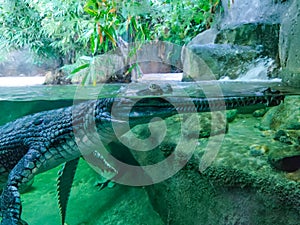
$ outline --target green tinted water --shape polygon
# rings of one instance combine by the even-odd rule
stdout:
[[[93,87],[84,87],[72,85],[66,86],[44,86],[38,85],[34,86],[12,87],[0,87],[0,108],[1,110],[0,125],[2,125],[9,121],[13,120],[22,116],[41,111],[53,109],[71,105],[73,104],[74,99],[95,99],[99,97],[112,97],[117,96],[122,97],[135,96],[141,90],[147,89],[151,83],[138,83],[134,84],[109,84]],[[172,86],[173,92],[165,95],[190,96],[202,97],[209,96],[214,96],[221,97],[219,95],[232,96],[255,95],[256,92],[260,92],[267,87],[273,87],[277,89],[283,89],[278,81],[274,83],[266,82],[255,83],[243,82],[215,82],[189,83],[169,82]],[[291,91],[295,92],[298,90],[293,90]]]

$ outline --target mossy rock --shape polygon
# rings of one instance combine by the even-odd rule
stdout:
[[[288,183],[283,181],[277,180],[272,177],[261,177],[246,171],[234,169],[227,167],[211,167],[201,174],[189,169],[183,170],[170,179],[162,183],[147,187],[148,194],[155,209],[159,213],[166,224],[182,225],[189,224],[193,225],[204,224],[212,225],[227,224],[250,224],[257,225],[264,224],[266,225],[297,224],[300,218],[299,210],[300,184],[295,182]]]
[[[282,104],[278,107],[271,108],[265,115],[261,123],[261,129],[286,130],[299,130],[300,128],[300,97],[298,96],[290,96],[285,99],[283,104]]]
[[[222,29],[218,34],[216,38],[215,43],[221,44],[228,43],[236,45],[257,47],[261,45],[261,53],[262,55],[270,57],[274,59],[278,59],[278,50],[279,34],[280,24],[274,24],[252,23],[247,23],[249,24],[244,24],[231,28],[226,29]]]
[[[206,147],[218,140],[211,137],[200,139],[193,156],[179,172],[165,181],[146,187],[149,197],[154,208],[162,218],[165,224],[179,225],[192,224],[204,224],[213,225],[226,224],[279,225],[283,224],[292,225],[297,224],[300,219],[299,209],[300,205],[300,183],[286,173],[275,168],[268,161],[268,152],[252,155],[250,147],[255,144],[271,149],[279,149],[286,144],[273,140],[273,136],[263,136],[260,130],[252,125],[261,119],[245,115],[241,115],[229,124],[230,128],[227,134],[214,136],[222,140],[220,148],[209,166],[204,170],[199,170],[205,154],[210,155],[214,149]],[[175,138],[173,138],[177,128],[172,131],[172,137],[168,138],[158,151],[148,153],[148,158],[136,154],[137,161],[142,161],[144,165],[163,160],[172,153],[177,143]],[[215,142],[212,146],[218,148]]]
[[[300,146],[295,146],[289,145],[291,146],[286,146],[285,148],[275,149],[270,150],[270,152],[268,156],[269,161],[276,169],[289,172],[294,172],[300,169]]]

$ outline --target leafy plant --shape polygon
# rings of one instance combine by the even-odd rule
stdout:
[[[95,76],[94,68],[99,54],[108,52],[108,51],[117,47],[119,37],[124,36],[129,41],[142,41],[150,38],[149,33],[146,26],[138,21],[142,11],[141,9],[147,1],[110,1],[104,0],[100,1],[96,0],[88,0],[84,6],[84,11],[90,16],[90,20],[93,21],[93,27],[86,33],[89,38],[90,55],[81,56],[78,63],[77,61],[78,66],[71,72],[69,77],[71,77],[79,72],[85,71],[84,75],[82,79],[82,84],[90,83],[91,80],[94,85],[97,79],[97,73]],[[107,75],[98,70],[98,76]],[[127,56],[124,55],[124,61]],[[129,68],[130,71],[133,68]]]
[[[11,49],[17,49],[27,47],[39,55],[45,57],[61,58],[61,64],[74,63],[77,57],[88,52],[86,46],[89,40],[85,36],[85,32],[92,24],[83,11],[84,0],[68,0],[60,1],[56,0],[52,1],[44,0],[26,0],[16,1],[4,0],[0,12],[0,23],[4,24],[0,28],[0,48]]]
[[[215,10],[218,5],[220,1],[218,0],[211,0],[207,1],[199,0],[167,0],[165,1],[152,1],[152,12],[150,16],[151,18],[151,33],[153,39],[158,39],[168,41],[177,44],[181,45],[185,44],[202,31],[210,27],[213,21],[213,17]]]
[[[92,73],[90,66],[95,63],[95,56],[100,53],[106,52],[110,49],[116,46],[118,36],[125,36],[129,42],[151,40],[159,40],[168,41],[177,44],[182,45],[188,42],[199,33],[210,26],[213,21],[212,17],[220,0],[211,0],[207,1],[199,0],[174,0],[158,1],[154,0],[134,1],[111,1],[105,0],[101,1],[95,0],[88,0],[84,8],[94,21],[94,28],[89,32],[91,36],[90,44],[92,56],[89,61],[76,68],[71,74],[72,75],[82,70],[86,70],[86,77],[83,78],[83,81],[89,81]]]
[[[0,49],[15,49],[27,47],[39,55],[47,58],[51,57],[60,59],[62,65],[72,65],[63,67],[66,69],[72,68],[73,73],[78,72],[87,71],[88,76],[81,79],[84,81],[94,80],[95,75],[91,75],[91,66],[94,66],[98,56],[116,47],[118,43],[118,36],[129,42],[133,42],[149,40],[162,40],[182,45],[188,42],[199,33],[210,26],[213,20],[213,15],[215,10],[220,0],[137,0],[131,1],[127,0],[123,1],[119,0],[52,0],[3,0],[0,6],[0,22],[2,25],[0,28]]]
[[[11,1],[3,1],[0,11],[0,22],[2,25],[0,28],[0,43],[1,49],[15,49],[22,48],[26,46],[32,49],[41,54],[46,52],[51,54],[48,55],[54,54],[53,49],[47,49],[51,42],[46,37],[42,35],[41,28],[41,19],[38,11],[29,6],[25,1],[19,1],[13,0]]]

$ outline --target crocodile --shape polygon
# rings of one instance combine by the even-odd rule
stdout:
[[[111,122],[123,124],[129,117],[131,127],[148,122],[154,117],[166,118],[176,114],[178,110],[185,113],[198,112],[207,112],[215,110],[231,109],[253,105],[262,104],[269,107],[279,105],[285,97],[281,94],[270,91],[261,95],[238,97],[207,98],[167,97],[156,96],[134,98],[102,98],[87,101],[68,107],[47,111],[25,116],[0,127],[0,180],[3,184],[3,190],[0,198],[1,220],[1,225],[13,225],[28,224],[21,217],[21,209],[20,188],[33,179],[35,175],[51,169],[65,162],[65,167],[60,174],[59,183],[70,183],[65,187],[59,185],[59,203],[62,208],[62,223],[64,223],[66,205],[78,160],[84,154],[94,165],[113,179],[118,173],[117,169],[112,166],[107,160],[94,149],[93,141],[85,141],[93,138],[89,133],[89,128],[94,126],[101,140],[106,144],[115,140],[115,134]],[[81,152],[77,143],[84,143],[85,150]],[[187,102],[193,102],[194,108],[187,104]],[[114,106],[118,110],[113,110]]]

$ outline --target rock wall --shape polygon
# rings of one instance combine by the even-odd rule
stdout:
[[[289,6],[289,0],[254,0],[250,1],[246,0],[236,0],[232,1],[222,0],[222,6],[224,10],[221,22],[219,24],[220,28],[223,29],[235,27],[241,26],[239,25],[244,24],[253,24],[257,23],[262,24],[278,24],[282,21],[282,16],[286,11]]]
[[[280,62],[283,69],[281,73],[283,80],[287,85],[300,88],[300,38],[299,40],[300,32],[300,0],[293,0],[292,4],[285,14],[281,25],[279,46]]]
[[[18,50],[8,53],[3,61],[0,62],[0,76],[44,76],[46,72],[51,71],[49,70],[54,70],[59,67],[59,63],[58,60],[52,59],[47,59],[47,60],[35,58],[34,54],[33,54],[27,49],[21,49],[23,50]]]
[[[298,35],[295,32],[294,39],[292,37],[284,37],[289,35],[292,27],[288,21],[294,21],[293,17],[297,18],[296,10],[300,9],[295,5],[298,0],[282,1],[266,0],[262,1],[258,0],[251,1],[241,0],[235,0],[228,4],[228,1],[222,1],[222,5],[223,11],[220,11],[216,24],[210,29],[200,34],[191,41],[186,47],[192,51],[184,51],[182,57],[184,68],[185,78],[191,78],[194,80],[203,80],[207,73],[206,69],[203,73],[201,69],[204,61],[210,67],[212,61],[219,65],[218,71],[213,67],[210,68],[211,77],[218,79],[225,76],[234,79],[245,73],[252,68],[256,61],[263,59],[273,60],[274,64],[265,67],[269,77],[278,77],[278,72],[280,67],[285,67],[286,62],[296,60],[297,57],[292,57],[289,61],[287,58],[289,54],[286,48],[290,46],[290,43],[294,43],[293,49],[298,45],[294,41]],[[245,57],[240,57],[238,50],[236,57],[236,63],[227,65],[228,57],[232,58],[232,54],[228,55],[226,51],[222,51],[224,44],[237,49],[248,47],[250,51],[244,53]],[[219,53],[218,57],[214,57],[209,54],[198,54],[203,49],[207,49],[209,45],[213,47],[211,51],[215,51],[215,49],[219,49]],[[255,57],[250,60],[240,60],[248,56],[251,51],[257,51]],[[199,56],[202,61],[197,63]],[[240,64],[237,68],[234,64]],[[295,56],[296,53],[290,52]]]

